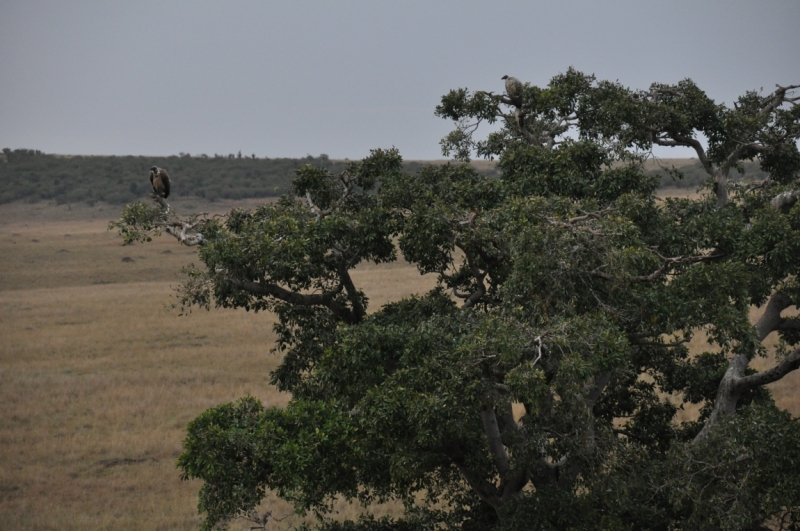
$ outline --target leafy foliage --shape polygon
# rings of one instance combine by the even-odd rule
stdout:
[[[321,518],[320,530],[433,529],[756,529],[766,524],[796,530],[800,489],[796,474],[800,431],[797,421],[776,409],[764,385],[800,367],[795,321],[779,317],[781,311],[799,301],[800,203],[791,201],[799,176],[797,113],[787,89],[766,97],[748,93],[732,110],[716,104],[690,81],[635,91],[570,70],[542,88],[525,85],[520,98],[459,89],[444,96],[436,114],[456,121],[456,131],[443,140],[443,150],[465,160],[473,154],[499,158],[500,178],[489,178],[461,161],[406,173],[397,150],[378,150],[338,171],[308,165],[300,168],[290,190],[279,202],[198,225],[204,269],[192,270],[180,293],[184,303],[274,311],[283,363],[272,375],[273,384],[293,395],[288,408],[265,408],[251,397],[211,409],[190,424],[179,465],[185,477],[202,479],[201,504],[209,528],[253,509],[268,489]],[[656,199],[657,178],[643,170],[643,152],[655,143],[693,146],[699,133],[709,138],[709,149],[697,148],[709,184],[698,199]],[[424,274],[436,275],[440,286],[428,293],[373,309],[348,272],[361,263],[395,261],[398,250]],[[396,498],[407,508],[402,518],[337,523],[324,519],[337,495],[364,503]],[[116,226],[128,240],[143,240],[162,226],[153,210],[133,205]],[[782,331],[783,358],[775,368],[759,374],[747,365],[765,350],[760,341],[774,330]],[[757,157],[767,179],[735,186],[728,182],[728,170]],[[714,350],[691,358],[684,344],[698,332],[708,335]],[[677,425],[675,413],[685,402],[702,406],[700,420]],[[497,121],[504,126],[484,139],[472,138],[480,123]],[[750,307],[770,302],[757,324],[749,322]],[[774,195],[789,192],[787,201],[776,206]]]

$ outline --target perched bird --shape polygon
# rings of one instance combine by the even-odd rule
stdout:
[[[150,181],[153,187],[154,193],[166,199],[168,197],[170,190],[170,180],[168,174],[164,169],[153,166],[150,170]]]
[[[506,92],[510,99],[517,107],[521,107],[523,86],[522,82],[517,78],[506,75],[504,75],[501,79],[505,80],[505,86]]]

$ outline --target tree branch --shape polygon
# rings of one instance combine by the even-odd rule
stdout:
[[[501,501],[504,502],[523,489],[530,479],[526,469],[522,468],[511,474],[503,484],[501,497]]]
[[[309,207],[316,217],[317,221],[318,221],[330,215],[342,205],[351,194],[353,189],[353,183],[344,178],[344,172],[339,176],[339,180],[343,187],[342,196],[331,205],[330,208],[324,210],[318,207],[312,200],[310,192],[306,191],[305,197]]]
[[[793,98],[787,99],[785,94],[789,91],[800,87],[800,85],[791,85],[784,87],[776,84],[776,89],[773,93],[772,97],[763,108],[759,112],[759,116],[764,116],[771,113],[786,101],[793,101],[798,98]]]
[[[772,369],[764,372],[745,376],[750,360],[746,352],[736,352],[731,360],[719,385],[714,404],[714,408],[705,425],[695,438],[693,443],[700,443],[705,441],[716,423],[722,418],[734,415],[737,404],[742,392],[750,388],[776,381],[800,366],[800,349],[793,352],[781,363]],[[780,292],[775,292],[771,297],[763,314],[755,326],[759,340],[762,341],[784,321],[780,315],[782,311],[791,305],[789,297]]]
[[[340,286],[343,286],[352,305],[353,306],[352,315],[356,322],[361,321],[366,313],[365,309],[357,290],[352,280],[346,267],[341,267],[339,271],[340,282]]]
[[[164,210],[167,215],[170,211],[170,206],[166,199],[159,195],[154,192],[150,192],[150,197],[158,203]]]
[[[203,246],[207,241],[201,232],[195,232],[189,235],[189,231],[193,231],[200,224],[199,222],[189,223],[177,221],[173,221],[166,224],[164,228],[165,232],[176,238],[181,244],[189,246]]]
[[[747,389],[768,384],[779,380],[789,373],[800,368],[800,348],[792,352],[780,363],[771,369],[739,378],[734,385],[735,390],[740,392]]]
[[[612,371],[608,370],[595,375],[585,399],[586,406],[589,413],[589,419],[588,430],[592,448],[596,448],[592,410],[611,378]],[[570,488],[574,483],[583,467],[580,462],[572,461],[559,475],[557,483],[559,487],[563,489]]]
[[[771,332],[778,330],[795,330],[800,329],[800,322],[781,318],[782,311],[791,306],[792,302],[788,296],[779,291],[772,294],[763,314],[755,326],[760,341],[764,340]],[[800,368],[800,348],[789,354],[781,363],[769,370],[746,376],[741,376],[733,381],[733,391],[739,393],[743,390],[777,381],[790,372]]]
[[[500,432],[494,410],[490,405],[480,411],[481,418],[488,441],[489,447],[493,455],[495,464],[502,480],[507,479],[510,469],[508,458],[505,448],[502,442]]]
[[[154,201],[160,205],[163,210],[164,218],[159,221],[155,221],[154,225],[162,229],[168,234],[174,237],[182,244],[188,246],[201,246],[205,244],[207,240],[197,229],[208,220],[199,218],[206,215],[205,213],[193,215],[187,221],[179,219],[171,210],[169,203],[162,197],[152,192],[150,196]]]
[[[771,332],[777,329],[777,327],[783,320],[780,315],[782,311],[791,306],[791,301],[789,297],[777,290],[770,298],[764,312],[758,321],[755,326],[758,334],[759,341],[763,341]]]
[[[679,146],[690,147],[694,149],[704,169],[710,176],[714,177],[714,170],[713,165],[708,159],[704,149],[699,141],[691,137],[675,136],[670,139],[659,138],[654,132],[651,136],[652,142],[658,145],[672,147]]]
[[[607,370],[596,375],[592,384],[592,386],[586,398],[589,408],[592,409],[610,380],[611,375],[611,371]]]
[[[341,284],[334,290],[318,294],[303,294],[288,290],[274,283],[265,284],[235,279],[230,277],[225,278],[235,288],[259,295],[271,296],[288,303],[303,306],[325,306],[338,317],[348,324],[355,324],[360,320],[354,312],[334,300],[335,296],[343,290],[345,285]]]
[[[800,191],[793,190],[791,191],[786,191],[776,196],[770,201],[770,205],[774,208],[778,210],[782,209],[783,207],[790,206],[794,205],[800,197]]]
[[[477,283],[478,289],[467,297],[462,307],[465,309],[472,307],[486,294],[486,287],[484,283],[484,280],[486,276],[486,272],[481,272],[479,268],[474,263],[470,255],[465,248],[458,246],[464,253],[469,267]]]
[[[457,461],[453,461],[456,467],[475,493],[485,502],[496,510],[500,508],[501,502],[496,493],[496,488],[485,480],[475,478],[474,474],[464,465]]]
[[[784,318],[775,326],[774,330],[779,331],[800,331],[800,320],[796,319],[788,319]]]
[[[632,341],[632,345],[639,346],[649,346],[669,348],[673,348],[688,343],[691,339],[687,337],[675,342],[666,343],[662,342],[652,341]]]
[[[520,429],[517,423],[514,419],[512,403],[508,401],[503,406],[503,408],[501,417],[503,421],[503,432],[505,433],[507,428],[510,432],[511,438],[520,434]],[[503,386],[503,384],[496,384],[496,389],[501,390],[498,386]]]
[[[660,277],[668,271],[671,265],[682,263],[693,263],[720,258],[724,254],[683,256],[673,257],[665,257],[658,255],[664,262],[662,266],[651,274],[636,276],[625,279],[626,281],[635,282],[648,282]],[[608,280],[615,280],[616,277],[595,269],[589,273],[592,276]]]

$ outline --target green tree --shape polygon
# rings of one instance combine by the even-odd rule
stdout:
[[[178,217],[161,198],[127,207],[116,226],[126,242],[142,241],[163,230],[198,249],[203,268],[189,269],[179,293],[181,304],[267,310],[277,314],[278,350],[284,357],[271,382],[293,395],[287,408],[267,408],[251,397],[209,409],[190,424],[179,465],[185,478],[201,478],[200,506],[209,528],[251,511],[270,489],[299,509],[325,515],[338,495],[363,502],[391,499],[404,501],[406,512],[391,520],[365,517],[355,522],[320,521],[319,528],[332,530],[511,529],[798,529],[800,518],[800,423],[776,407],[764,386],[800,367],[800,320],[781,314],[800,303],[800,152],[800,107],[790,85],[766,95],[748,92],[731,107],[716,103],[689,80],[637,91],[569,69],[542,88],[525,84],[515,96],[459,89],[444,96],[435,113],[457,124],[441,145],[457,161],[407,174],[396,150],[379,150],[337,173],[309,165],[298,169],[289,195],[253,211],[233,210],[225,218]],[[437,289],[374,309],[349,274],[358,263],[395,261],[399,251],[423,273],[438,276]],[[709,177],[699,198],[657,200],[655,179],[641,170],[652,145],[694,147]],[[756,373],[749,362],[767,353],[762,341],[774,331],[781,335],[774,368]],[[729,183],[729,173],[754,158],[768,177],[758,182]],[[484,177],[463,162],[475,156],[499,158],[499,178]],[[713,349],[691,357],[685,344],[697,333],[706,333]],[[674,413],[684,404],[701,405],[699,421],[676,423]],[[498,126],[483,139],[475,136],[482,121]],[[764,307],[756,324],[749,320],[750,307]]]

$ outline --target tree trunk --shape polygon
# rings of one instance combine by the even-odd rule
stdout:
[[[708,437],[713,427],[720,419],[735,415],[735,409],[742,392],[742,389],[737,385],[740,379],[745,373],[749,360],[746,355],[739,353],[734,356],[720,383],[714,404],[714,408],[711,414],[700,433],[696,436],[693,442],[698,443],[705,441]]]

